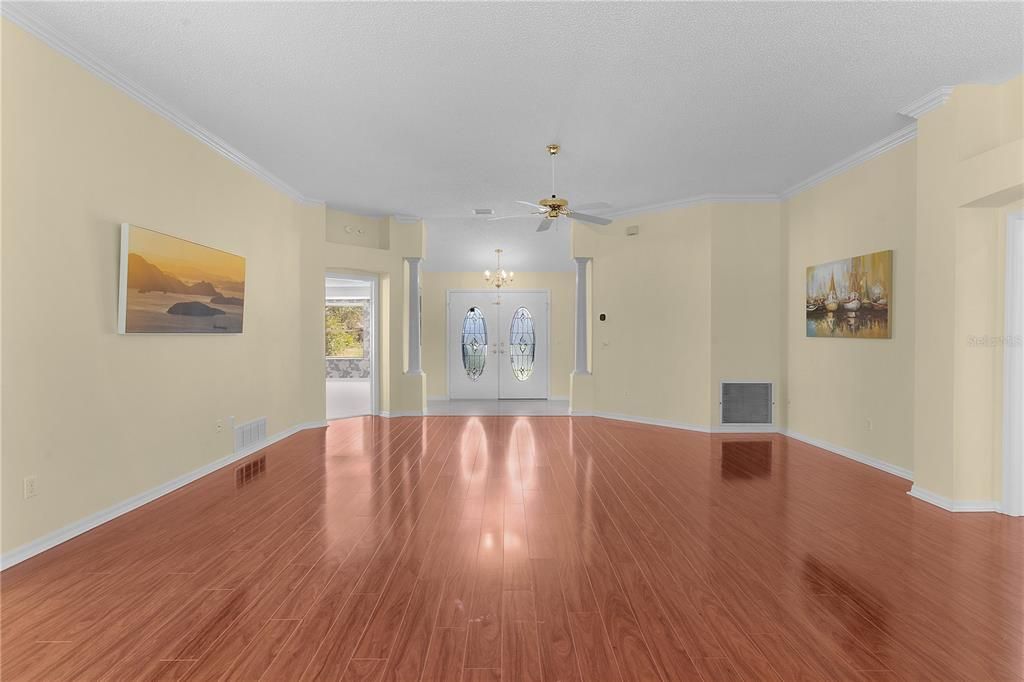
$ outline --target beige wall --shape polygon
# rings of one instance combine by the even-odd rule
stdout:
[[[786,308],[789,430],[872,457],[907,470],[913,469],[913,436],[915,300],[914,286],[916,206],[915,191],[916,143],[909,142],[791,198],[784,207],[788,249]],[[805,267],[856,255],[893,249],[894,290],[891,296],[891,339],[807,338],[805,328]]]
[[[318,357],[322,371],[323,355],[323,276],[326,271],[341,273],[367,273],[379,275],[380,293],[378,306],[379,370],[379,410],[385,414],[421,413],[425,407],[425,376],[407,374],[408,322],[408,268],[404,259],[423,256],[425,226],[422,222],[400,223],[392,219],[386,219],[381,238],[390,248],[379,248],[324,242],[324,233],[314,247],[321,256],[314,268],[319,278],[319,314],[321,326],[316,340]],[[327,209],[325,223],[354,221],[360,217]]]
[[[371,217],[358,215],[338,210],[327,209],[325,220],[325,237],[328,242],[353,246],[365,247],[385,250],[389,248],[390,224],[389,217]]]
[[[1002,336],[1006,215],[1020,208],[1024,190],[1024,117],[1022,76],[1003,84],[958,86],[947,104],[923,116],[918,125],[916,241],[919,265],[916,274],[916,289],[922,293],[916,312],[917,332],[915,386],[915,488],[958,502],[1000,500],[1001,492],[1002,345],[975,340]]]
[[[1006,215],[1024,206],[1024,94],[1020,77],[1002,84],[959,86],[948,102],[919,119],[917,139],[796,196],[784,205],[789,278],[787,368],[790,397],[788,428],[912,471],[915,490],[944,498],[953,505],[998,502],[1001,496],[1002,346],[993,340],[1002,336]],[[887,248],[894,249],[893,338],[890,342],[803,338],[798,293],[803,291],[803,269],[808,263]],[[829,367],[830,383],[821,382],[821,366]]]
[[[323,409],[296,368],[296,358],[304,357],[303,283],[299,278],[304,232],[317,218],[287,197],[8,22],[2,22],[2,163],[3,315],[3,469],[2,546],[5,552],[231,453],[234,445],[227,417],[242,421],[266,415],[270,434],[323,417]],[[231,336],[120,336],[116,330],[120,222],[146,226],[239,254],[247,258],[245,333]],[[39,495],[25,501],[20,490],[24,476],[38,476]],[[216,420],[226,420],[223,432],[216,432]]]
[[[423,367],[427,377],[427,395],[431,398],[443,398],[448,394],[446,341],[447,335],[447,290],[452,289],[485,289],[481,272],[425,272],[422,276],[423,308],[423,334],[422,349]],[[555,399],[566,399],[569,394],[569,375],[573,364],[575,275],[571,272],[516,272],[514,283],[507,289],[546,289],[550,291],[550,353],[549,358],[550,396]]]
[[[711,207],[706,205],[620,219],[603,228],[574,224],[574,256],[591,256],[593,331],[592,379],[585,379],[593,396],[574,403],[574,410],[581,410],[588,401],[593,412],[638,417],[706,428],[710,426],[710,375]],[[640,225],[640,235],[625,236],[626,226]],[[604,323],[597,319],[601,313],[608,315]]]
[[[785,397],[786,393],[785,356],[785,318],[780,312],[786,296],[785,289],[786,273],[781,206],[774,203],[745,203],[711,205],[711,302],[710,306],[711,364],[710,389],[711,425],[720,426],[720,385],[723,380],[742,381],[772,381],[775,385],[775,421],[779,426],[786,423]]]
[[[574,411],[622,415],[706,429],[720,426],[719,385],[724,380],[774,381],[778,392],[784,392],[782,299],[783,281],[782,227],[780,205],[772,203],[711,204],[622,218],[603,228],[574,224],[574,255],[593,257],[591,271],[592,377],[573,378]],[[625,227],[639,225],[639,235],[626,236]],[[780,406],[776,413],[777,424],[784,424],[784,411]],[[602,312],[608,316],[604,323],[597,319]]]

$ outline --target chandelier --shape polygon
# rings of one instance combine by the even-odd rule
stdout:
[[[489,270],[484,270],[484,280],[488,283],[499,289],[513,282],[514,278],[514,272],[507,272],[502,268],[501,261],[501,255],[503,251],[501,248],[495,250],[497,257],[497,268],[494,274]]]

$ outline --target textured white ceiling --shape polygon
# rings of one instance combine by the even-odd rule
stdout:
[[[469,255],[434,244],[446,230],[449,247],[458,230],[473,232],[480,223],[458,220],[477,207],[494,208],[499,215],[518,212],[511,199],[535,200],[550,192],[546,143],[561,142],[559,193],[578,204],[605,200],[618,210],[711,193],[777,193],[909,123],[894,112],[937,87],[967,82],[998,82],[1022,71],[1023,3],[158,3],[16,3],[17,9],[181,114],[198,123],[306,196],[355,213],[422,215],[429,224],[428,259]],[[520,231],[531,254],[547,253],[557,240],[568,259],[567,229],[544,240],[532,238],[532,226],[507,223],[465,243],[484,252]]]
[[[485,269],[495,270],[495,248],[503,248],[502,261],[504,269],[516,272],[553,272],[575,270],[571,257],[571,233],[568,219],[559,219],[555,228],[543,233],[536,233],[539,219],[509,220],[490,223],[477,218],[441,218],[427,220],[427,245],[423,268],[428,271],[481,271]]]

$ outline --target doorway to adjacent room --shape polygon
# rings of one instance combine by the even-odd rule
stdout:
[[[376,276],[328,273],[325,279],[325,346],[326,414],[328,420],[364,415],[375,414],[377,401],[376,305],[378,284]]]

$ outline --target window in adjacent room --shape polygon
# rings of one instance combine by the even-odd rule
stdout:
[[[364,342],[364,334],[367,306],[361,301],[329,302],[326,306],[325,314],[326,344],[326,357],[331,358],[363,359],[365,355]]]

